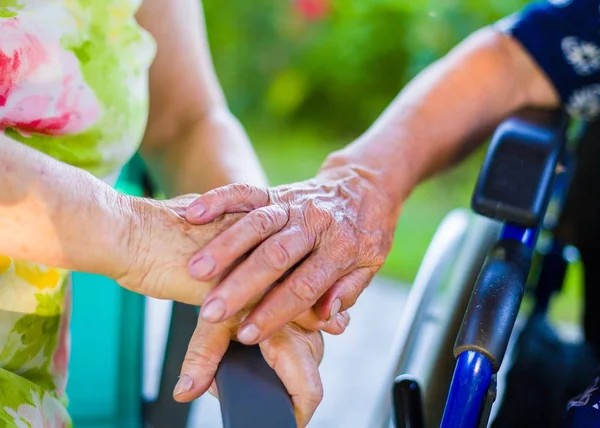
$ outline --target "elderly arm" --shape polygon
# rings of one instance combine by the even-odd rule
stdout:
[[[511,37],[488,28],[475,33],[442,59],[430,66],[408,85],[369,130],[357,140],[342,150],[331,155],[323,167],[322,173],[326,174],[341,167],[351,169],[354,165],[371,170],[379,179],[377,184],[383,186],[396,205],[400,205],[417,184],[459,160],[484,139],[492,129],[510,113],[525,106],[554,107],[559,105],[558,96],[551,83],[525,50]]]

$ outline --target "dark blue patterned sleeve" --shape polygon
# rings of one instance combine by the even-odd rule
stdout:
[[[600,0],[549,0],[544,2],[533,3],[520,12],[496,23],[496,28],[514,37],[529,53],[549,78],[555,87],[568,111],[573,115],[586,119],[600,115]]]

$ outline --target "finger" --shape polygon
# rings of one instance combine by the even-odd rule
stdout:
[[[342,334],[346,329],[350,322],[350,314],[346,311],[340,312],[328,320],[320,319],[315,313],[313,308],[312,308],[304,312],[294,319],[294,323],[299,325],[305,329],[311,331],[322,331],[334,335]]]
[[[253,344],[265,339],[281,328],[288,322],[294,319],[303,312],[313,306],[317,299],[341,277],[345,274],[344,269],[340,263],[336,263],[334,258],[321,252],[317,252],[312,255],[303,263],[285,280],[268,293],[246,319],[237,334],[238,340],[246,344]]]
[[[341,278],[318,300],[314,307],[317,318],[324,320],[329,319],[338,312],[346,310],[352,307],[360,295],[372,280],[375,274],[375,270],[371,268],[359,268]]]
[[[224,324],[214,324],[208,323],[199,318],[197,326],[190,341],[182,367],[180,377],[173,394],[176,401],[183,402],[188,402],[197,398],[206,392],[213,382],[219,364],[229,345],[231,334],[231,330]]]
[[[234,225],[221,233],[193,256],[189,263],[189,272],[192,277],[198,280],[207,280],[212,279],[224,273],[234,262],[268,238],[282,229],[289,219],[287,212],[280,206],[272,205],[252,211]],[[204,308],[209,308],[206,304]]]
[[[291,397],[298,425],[301,428],[306,426],[323,398],[323,388],[318,369],[323,355],[323,341],[319,332],[307,332],[290,324],[270,338],[260,344],[261,350],[266,361],[275,371],[283,383]]]
[[[266,290],[291,268],[301,260],[313,247],[313,243],[309,241],[303,230],[295,227],[284,230],[268,239],[263,243],[245,260],[228,275],[219,285],[209,292],[204,306],[200,315],[211,322],[216,322],[229,318],[264,294]],[[290,317],[282,322],[280,326],[294,318]]]
[[[268,190],[251,185],[235,183],[209,191],[192,202],[186,211],[186,219],[190,222],[196,224],[203,224],[211,221],[220,215],[225,213],[238,212],[247,212],[268,205],[270,200]]]

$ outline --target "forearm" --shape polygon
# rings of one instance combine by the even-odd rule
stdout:
[[[228,184],[238,182],[259,185],[266,185],[266,179],[256,155],[244,130],[235,117],[224,108],[218,108],[201,119],[188,128],[183,128],[176,141],[167,142],[163,144],[153,145],[154,149],[142,151],[158,184],[170,197],[188,193],[201,193]]]
[[[335,167],[351,165],[371,171],[372,175],[380,178],[378,185],[384,187],[395,202],[400,205],[417,184],[455,162],[480,143],[493,127],[512,112],[527,105],[549,107],[558,105],[558,98],[549,82],[517,43],[509,37],[486,29],[472,36],[442,59],[428,68],[406,87],[388,109],[365,134],[354,143],[330,157],[324,166],[325,171]]]
[[[188,127],[182,127],[178,136],[170,137],[176,140],[159,144],[147,145],[153,148],[141,151],[150,166],[153,175],[162,189],[170,196],[174,196],[187,193],[201,193],[230,183],[239,182],[257,185],[266,185],[266,179],[255,153],[243,128],[234,116],[223,107],[218,107]]]
[[[150,71],[150,111],[148,125],[142,146],[142,153],[150,167],[153,176],[164,191],[171,196],[187,193],[202,193],[210,189],[234,182],[243,182],[264,185],[266,180],[246,135],[243,129],[230,112],[213,67],[204,26],[204,19],[201,2],[197,0],[183,0],[175,2],[166,2],[162,0],[145,0],[137,14],[137,18],[141,25],[151,33],[157,42],[157,54]]]
[[[2,174],[0,193],[0,254],[16,258],[69,269],[118,276],[121,263],[126,262],[121,257],[121,249],[128,238],[130,212],[124,199],[108,186],[85,171],[64,164],[0,134],[0,170]]]

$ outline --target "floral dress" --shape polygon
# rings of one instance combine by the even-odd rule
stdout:
[[[69,164],[82,168],[112,183],[122,167],[137,150],[145,129],[148,106],[148,69],[155,52],[154,40],[136,22],[134,16],[141,0],[0,0],[0,131],[7,136]],[[68,272],[58,269],[0,255],[0,427],[63,427],[72,425],[66,410],[65,392],[69,352],[70,291]]]

